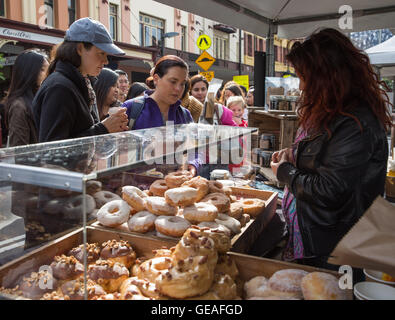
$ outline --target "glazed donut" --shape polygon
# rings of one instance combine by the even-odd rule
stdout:
[[[152,213],[156,215],[164,215],[173,216],[177,214],[178,210],[178,208],[170,205],[166,202],[165,198],[161,197],[147,197],[146,202],[147,210]]]
[[[136,259],[136,254],[129,242],[122,240],[118,241],[114,240],[110,240],[103,243],[101,252],[100,257],[103,260],[107,260],[120,263],[124,265],[128,269],[133,265]]]
[[[97,218],[100,223],[105,226],[112,227],[120,226],[128,220],[130,213],[130,208],[127,202],[120,200],[114,200],[107,203],[102,207],[99,210],[97,214]]]
[[[202,222],[198,224],[198,227],[205,228],[209,228],[212,230],[210,231],[217,230],[218,230],[224,233],[228,236],[230,237],[231,235],[231,231],[225,226],[216,222]]]
[[[198,193],[197,189],[189,187],[180,187],[176,188],[170,189],[165,192],[165,196],[166,202],[170,205],[174,207],[179,206],[186,207],[184,206],[189,206],[195,203],[197,198]]]
[[[313,272],[308,274],[302,279],[301,284],[302,293],[305,300],[348,300],[344,290],[340,289],[339,284],[339,279],[332,275],[327,273],[321,272]]]
[[[200,203],[196,203],[191,206],[185,207],[183,212],[184,218],[191,222],[208,222],[213,221],[217,218],[218,214],[218,210],[217,207],[212,204],[204,202],[198,202]]]
[[[209,183],[209,194],[214,193],[224,193],[223,187],[222,183],[219,182],[214,180],[210,180]]]
[[[264,200],[251,198],[252,199],[246,199],[240,200],[241,203],[243,207],[244,213],[249,215],[253,218],[254,218],[259,214],[260,214],[265,207],[265,202]]]
[[[218,214],[218,216],[215,220],[216,223],[221,224],[228,228],[232,233],[237,234],[241,232],[241,225],[239,221],[225,214]]]
[[[229,212],[228,213],[229,216],[238,220],[241,218],[244,212],[243,205],[239,202],[235,202],[231,203]]]
[[[46,203],[43,209],[44,212],[51,215],[57,215],[61,213],[64,204],[64,200],[61,199],[63,198],[56,198],[51,200]]]
[[[133,275],[140,279],[145,279],[150,282],[155,283],[156,279],[160,276],[163,271],[171,268],[172,264],[172,258],[168,257],[158,257],[147,260],[142,263],[138,267],[133,269]]]
[[[268,282],[268,288],[271,292],[271,295],[278,297],[302,299],[303,295],[301,286],[301,282],[304,276],[308,274],[306,271],[297,269],[284,269],[276,272],[272,275]]]
[[[162,234],[173,237],[181,237],[190,226],[191,224],[185,219],[180,217],[174,216],[160,216],[155,220],[155,224],[156,230]]]
[[[55,256],[54,261],[50,265],[51,270],[52,268],[53,276],[59,280],[72,280],[77,278],[84,273],[84,267],[74,256],[68,257],[64,255],[59,256]]]
[[[169,189],[174,188],[180,187],[183,183],[191,179],[192,178],[192,174],[188,171],[184,170],[182,171],[172,172],[165,176],[165,180],[167,185]]]
[[[65,282],[60,289],[66,300],[84,300],[85,289],[84,278],[80,276],[78,279]],[[90,300],[94,298],[94,297],[98,297],[106,294],[106,293],[102,287],[93,281],[88,279],[87,281],[87,285],[88,299]]]
[[[209,192],[209,181],[203,177],[197,176],[188,181],[184,182],[181,187],[191,187],[197,189],[197,197],[196,202],[200,202]]]
[[[267,284],[268,286],[268,279],[263,276],[258,276],[251,279],[244,284],[244,290],[246,299],[250,299],[253,297],[266,297],[271,295],[271,293],[268,289]]]
[[[119,200],[123,199],[119,196],[111,192],[107,191],[98,191],[100,192],[96,192],[93,196],[96,202],[96,208],[100,209],[103,206],[107,203],[112,201],[115,200]]]
[[[124,186],[122,189],[122,198],[133,208],[138,212],[141,211],[146,210],[145,204],[146,198],[148,198],[147,194],[140,190],[140,189],[133,186]]]
[[[154,196],[164,197],[165,192],[169,189],[164,179],[159,179],[161,180],[156,180],[156,181],[152,183],[149,189],[149,190],[153,197]]]
[[[95,262],[95,261],[99,259],[100,255],[101,249],[98,243],[91,243],[93,244],[88,244],[86,245],[87,259],[87,263],[90,264]],[[70,256],[74,256],[80,263],[84,263],[84,246],[83,244],[79,246],[70,250],[68,254]]]
[[[66,219],[71,219],[73,220],[78,219],[82,219],[82,216],[84,212],[83,200],[85,196],[86,211],[85,211],[87,215],[91,214],[93,212],[96,207],[96,205],[95,201],[93,197],[89,195],[79,195],[70,199],[65,202],[62,208],[62,212],[65,216]]]
[[[102,190],[102,183],[99,181],[94,180],[90,180],[86,182],[86,193],[90,195],[94,196],[94,194]]]
[[[240,219],[239,221],[241,225],[241,227],[244,227],[249,221],[250,223],[250,219],[251,219],[249,215],[247,214],[243,214]]]
[[[216,206],[218,210],[219,213],[221,213],[229,211],[230,207],[230,199],[225,195],[221,193],[213,193],[206,196],[206,197],[201,200],[201,202],[207,202],[212,204]]]
[[[144,233],[151,231],[155,229],[155,221],[157,217],[157,216],[147,211],[140,211],[140,212],[134,215],[130,218],[128,222],[128,226],[129,230],[133,232]]]
[[[32,272],[27,275],[23,277],[19,285],[19,289],[22,293],[24,297],[35,300],[43,296],[45,293],[49,293],[56,289],[58,284],[56,278],[53,277],[52,273],[47,271]]]
[[[129,276],[129,272],[127,268],[123,265],[117,262],[99,259],[95,263],[88,266],[88,277],[103,287],[104,290],[108,293],[112,293],[118,291],[119,288],[124,280],[126,280]]]

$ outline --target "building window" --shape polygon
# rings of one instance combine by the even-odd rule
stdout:
[[[251,34],[248,34],[247,37],[247,55],[249,56],[253,56],[253,38]]]
[[[186,26],[181,26],[181,51],[187,51],[187,35]]]
[[[228,60],[229,58],[229,35],[215,34],[214,35],[214,48],[215,58],[219,59]]]
[[[5,17],[6,15],[5,0],[0,0],[0,15],[1,17]]]
[[[118,39],[118,5],[114,4],[109,4],[109,28],[110,34],[113,40],[117,41]]]
[[[76,19],[76,0],[68,0],[68,4],[69,22],[69,27]]]
[[[44,4],[46,8],[46,25],[52,27],[56,26],[55,25],[54,16],[54,1],[52,0],[45,0],[44,3]]]
[[[160,41],[164,33],[164,29],[165,21],[161,19],[156,18],[142,14],[140,14],[140,46],[155,46],[159,45],[159,41]]]

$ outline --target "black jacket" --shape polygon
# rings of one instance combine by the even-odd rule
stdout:
[[[94,110],[90,110],[89,103],[89,95],[87,86],[83,77],[78,70],[71,63],[59,61],[57,62],[55,71],[45,80],[37,93],[33,102],[33,111],[37,128],[39,133],[39,142],[44,142],[104,134],[109,132],[102,123],[100,123]]]
[[[333,134],[330,138],[326,131],[305,138],[298,145],[295,168],[291,163],[282,163],[278,169],[277,178],[289,186],[290,190],[296,198],[297,217],[304,247],[304,256],[329,256],[339,241],[359,219],[378,195],[383,195],[386,175],[388,156],[388,144],[385,131],[369,107],[361,107],[351,113],[358,118],[362,125],[363,131],[351,117],[340,116],[331,123],[330,128]]]

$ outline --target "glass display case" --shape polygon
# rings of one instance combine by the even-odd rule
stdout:
[[[194,124],[188,124],[133,131],[4,149],[0,150],[0,297],[23,297],[31,299],[41,299],[45,293],[53,293],[52,280],[57,280],[51,268],[55,256],[68,252],[73,247],[81,245],[82,254],[78,261],[82,264],[85,284],[89,256],[86,245],[89,241],[89,225],[96,221],[96,213],[106,200],[95,196],[99,191],[107,191],[120,198],[122,188],[125,184],[134,185],[145,191],[152,181],[170,172],[193,165],[197,170],[197,174],[208,178],[212,169],[227,169],[230,163],[240,163],[250,156],[251,133],[255,132],[256,128],[248,128]],[[74,239],[67,246],[63,248],[66,239]],[[84,298],[88,298],[88,291],[84,290]]]

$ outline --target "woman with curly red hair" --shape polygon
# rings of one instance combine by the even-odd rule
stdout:
[[[300,121],[300,128],[292,148],[282,150],[273,154],[271,166],[278,179],[287,186],[283,201],[283,210],[286,218],[290,237],[282,258],[325,268],[338,270],[338,266],[328,264],[327,259],[337,244],[369,207],[378,195],[383,195],[387,168],[388,148],[386,132],[392,125],[388,98],[370,64],[369,59],[361,50],[357,49],[347,37],[335,29],[324,29],[313,34],[304,41],[294,43],[287,58],[294,67],[300,80],[300,88],[302,92],[297,111]]]

